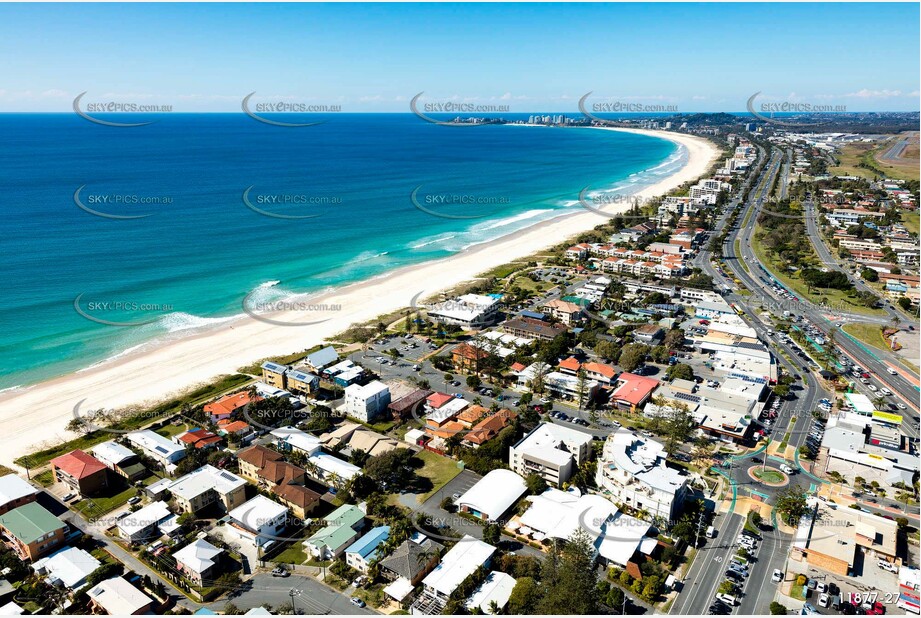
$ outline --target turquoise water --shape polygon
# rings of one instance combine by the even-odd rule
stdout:
[[[368,279],[399,267],[443,257],[575,209],[579,192],[584,187],[632,192],[661,179],[682,165],[685,153],[671,142],[646,136],[581,128],[545,128],[510,126],[445,127],[426,123],[411,115],[332,115],[325,124],[299,129],[267,126],[240,114],[161,115],[153,125],[133,128],[102,127],[70,114],[2,114],[0,182],[6,199],[1,203],[6,229],[0,251],[7,301],[0,306],[0,389],[27,384],[89,366],[141,345],[193,333],[241,315],[243,299],[256,289],[261,300],[313,292]],[[468,202],[449,206],[439,200],[461,196]],[[88,212],[142,218],[112,219]],[[309,218],[283,219],[258,213],[270,214]],[[132,325],[104,325],[93,319]],[[248,206],[242,198],[249,187]]]

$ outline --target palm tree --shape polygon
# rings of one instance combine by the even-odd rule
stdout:
[[[886,402],[886,398],[881,395],[879,395],[873,399],[873,405],[878,409],[883,407],[883,406]]]

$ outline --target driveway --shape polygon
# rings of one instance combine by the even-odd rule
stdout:
[[[238,593],[206,606],[211,610],[222,611],[227,602],[231,602],[243,611],[267,604],[273,606],[273,613],[278,613],[275,608],[286,608],[290,610],[292,599],[291,592],[295,591],[293,602],[298,614],[331,614],[340,615],[347,614],[372,615],[377,613],[369,608],[359,608],[351,604],[348,596],[340,593],[309,577],[298,575],[292,575],[286,578],[273,577],[269,574],[257,574],[241,586]]]

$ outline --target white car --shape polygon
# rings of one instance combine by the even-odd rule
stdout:
[[[771,581],[775,583],[778,583],[784,580],[784,572],[779,569],[775,569],[772,574]]]
[[[785,464],[781,464],[780,468],[784,473],[789,474],[793,474],[794,470],[789,466]]]
[[[736,600],[733,596],[726,594],[717,594],[716,599],[732,607],[736,605]]]
[[[878,388],[874,385],[870,384],[869,386],[868,384],[868,389],[873,392],[877,392]]]
[[[894,369],[890,367],[887,367],[886,371],[892,375],[898,375],[898,372]]]
[[[826,608],[830,606],[830,598],[828,594],[822,593],[818,600],[818,607]]]

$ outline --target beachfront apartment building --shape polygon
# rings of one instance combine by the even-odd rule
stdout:
[[[427,308],[428,318],[440,323],[455,325],[465,328],[482,328],[494,323],[497,319],[501,299],[490,295],[466,294],[456,298],[432,305]]]
[[[105,464],[94,457],[78,449],[55,458],[51,460],[52,469],[55,480],[68,486],[83,496],[90,496],[98,494],[108,486],[108,470]]]
[[[678,470],[666,465],[666,453],[662,444],[639,436],[627,429],[623,428],[608,436],[596,469],[596,483],[601,494],[616,504],[624,504],[638,511],[644,511],[667,520],[674,520],[684,498],[687,488],[687,477]]]
[[[169,490],[173,496],[178,507],[184,512],[194,514],[212,505],[216,505],[221,512],[227,512],[242,504],[245,499],[246,480],[228,471],[219,469],[211,465],[205,465],[177,480],[169,486]]]
[[[559,487],[563,483],[569,480],[577,467],[587,459],[591,447],[592,435],[551,423],[542,423],[525,436],[509,450],[510,466],[513,471],[524,478],[531,474],[538,474],[550,485]]]
[[[364,423],[369,423],[385,413],[391,401],[391,395],[389,387],[382,382],[375,380],[365,385],[353,384],[345,388],[344,395],[344,410],[346,415]]]

